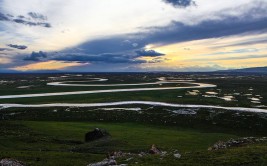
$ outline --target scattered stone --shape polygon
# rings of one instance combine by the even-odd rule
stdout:
[[[100,162],[90,164],[87,166],[111,166],[109,165],[118,166],[127,166],[127,164],[122,164],[118,165],[115,159],[125,157],[130,157],[124,161],[127,161],[125,162],[132,160],[133,158],[132,156],[135,154],[128,153],[124,153],[120,151],[118,152],[112,152],[107,154],[107,158]]]
[[[87,165],[90,166],[104,166],[117,165],[117,164],[116,160],[110,159],[104,159],[103,161],[91,164]]]
[[[180,157],[181,159],[181,154],[177,153],[173,154],[174,157],[179,159]]]
[[[163,157],[167,155],[167,151],[162,151],[161,155],[159,156]]]
[[[133,159],[133,157],[131,157],[125,160],[127,162]]]
[[[107,156],[108,159],[114,159],[124,157],[129,157],[134,155],[130,153],[126,153],[119,151],[117,152],[108,153]]]
[[[142,156],[148,155],[146,153],[142,152],[137,155],[140,157],[144,157]]]
[[[267,137],[258,138],[254,137],[243,137],[245,138],[231,139],[225,142],[223,141],[219,141],[213,145],[214,146],[208,148],[208,150],[215,150],[226,149],[232,147],[237,147],[244,146],[250,144],[258,143],[262,142],[267,141]]]
[[[104,159],[103,161],[95,163],[90,164],[87,166],[126,166],[129,164],[122,164],[118,165],[116,161],[117,160],[111,159]]]
[[[86,132],[85,138],[85,142],[90,142],[103,138],[109,137],[111,136],[107,131],[102,129],[97,128],[92,131],[87,133]]]
[[[10,159],[6,158],[7,159],[3,159],[0,161],[0,165],[3,166],[23,166],[25,165],[21,162],[14,159]]]
[[[162,153],[160,149],[159,149],[153,144],[150,150],[149,151],[150,154],[161,154]]]
[[[108,166],[112,165],[117,166],[127,166],[127,164],[117,164],[116,160],[119,158],[123,158],[125,162],[128,162],[132,160],[136,157],[142,157],[150,155],[155,155],[155,154],[159,155],[161,160],[167,155],[168,155],[168,152],[166,151],[162,151],[153,144],[151,147],[151,148],[147,153],[143,152],[138,153],[140,154],[132,153],[127,153],[119,151],[117,152],[112,152],[107,154],[107,158],[100,162],[90,164],[87,166]],[[169,153],[174,155],[176,158],[180,158],[181,156],[178,152],[177,150],[173,152],[175,153]]]

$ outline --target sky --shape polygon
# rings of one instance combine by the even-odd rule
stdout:
[[[173,71],[180,72],[203,71],[211,71],[254,67],[267,66],[267,0],[135,0],[22,0],[0,0],[0,72],[19,71],[17,72],[47,71],[98,72],[128,72],[151,71]]]

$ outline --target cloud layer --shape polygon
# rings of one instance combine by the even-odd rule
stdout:
[[[5,64],[2,68],[22,69],[26,66],[30,67],[36,64],[54,65],[56,61],[60,62],[61,69],[77,70],[75,66],[83,64],[79,70],[91,71],[103,69],[103,65],[118,71],[130,70],[143,71],[160,70],[189,71],[201,69],[206,70],[228,68],[233,68],[237,66],[233,61],[240,60],[241,66],[252,67],[259,65],[267,65],[266,57],[264,53],[266,45],[267,23],[267,2],[263,0],[184,0],[137,0],[133,1],[123,0],[106,1],[102,0],[72,0],[68,1],[58,0],[23,0],[0,0],[0,58],[5,60]],[[250,50],[259,50],[253,52]],[[76,65],[68,65],[72,63]]]
[[[162,0],[165,2],[174,6],[175,7],[181,8],[185,8],[191,6],[196,6],[196,2],[192,0]]]
[[[30,16],[30,18],[26,16],[21,15],[15,16],[14,16],[10,14],[4,14],[0,12],[0,21],[14,22],[14,23],[27,25],[30,26],[39,26],[47,28],[51,28],[51,24],[46,22],[41,22],[47,20],[47,17],[43,15],[38,13],[30,12],[29,11],[28,16]]]
[[[9,47],[18,49],[22,50],[27,49],[27,46],[21,45],[11,44],[6,45],[9,46]]]

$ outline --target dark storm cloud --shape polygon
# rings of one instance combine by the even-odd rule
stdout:
[[[26,25],[33,26],[39,26],[49,28],[51,27],[51,24],[50,23],[36,22],[28,21],[23,19],[17,18],[18,19],[13,19],[13,22]]]
[[[161,27],[153,28],[147,33],[132,34],[128,34],[124,36],[118,36],[107,38],[86,42],[78,46],[80,48],[83,50],[83,53],[90,54],[116,53],[119,52],[133,52],[144,49],[146,45],[151,44],[162,45],[181,42],[196,40],[211,38],[216,38],[245,33],[254,33],[266,29],[267,25],[267,17],[259,19],[247,21],[239,20],[233,17],[228,17],[223,20],[217,21],[206,21],[196,25],[187,25],[177,22],[172,22],[169,26],[165,27]],[[138,47],[134,47],[130,44],[128,44],[124,41],[132,40],[128,38],[134,38],[134,43],[138,43]],[[145,52],[139,51],[137,53],[145,55]],[[245,42],[239,44],[250,44]],[[150,52],[151,57],[153,52]],[[261,40],[257,42],[262,42]]]
[[[242,34],[243,33],[247,33],[255,31],[260,31],[266,29],[267,25],[267,17],[259,19],[247,21],[241,21],[233,17],[229,17],[225,19],[220,21],[206,21],[201,23],[197,25],[192,26],[183,24],[178,22],[173,22],[169,27],[161,28],[156,28],[152,29],[145,39],[147,43],[164,44],[174,43],[188,41],[203,39],[212,38],[217,38],[226,36]]]
[[[217,38],[229,36],[234,35],[239,35],[244,33],[249,34],[265,33],[267,29],[267,11],[261,9],[266,5],[262,5],[256,7],[245,13],[240,17],[222,16],[220,20],[212,20],[204,21],[198,24],[191,25],[187,25],[177,21],[174,21],[168,25],[163,27],[156,27],[146,28],[144,33],[129,34],[107,38],[100,39],[86,42],[78,46],[80,48],[84,50],[84,53],[91,54],[97,54],[110,53],[123,52],[134,51],[140,49],[144,49],[146,45],[150,44],[159,45],[163,45],[182,42],[205,39],[212,38]],[[134,42],[136,47],[132,47]],[[243,44],[247,44],[245,40]],[[257,16],[261,15],[261,17]]]
[[[33,53],[29,56],[24,58],[25,61],[39,61],[43,58],[47,58],[47,54],[45,52],[41,51],[37,52],[31,52]]]
[[[47,17],[39,13],[31,12],[28,13],[28,14],[31,18],[36,19],[43,20],[47,20]]]
[[[24,16],[20,15],[15,18],[14,17],[14,16],[8,14],[4,14],[0,12],[0,21],[7,21],[30,26],[39,26],[43,27],[48,28],[52,27],[50,23],[37,21],[33,20],[35,21],[30,20]],[[29,14],[31,17],[42,21],[46,20],[46,17],[40,14],[31,12],[30,11],[31,15]]]
[[[141,50],[136,51],[136,53],[137,55],[143,57],[141,56],[153,57],[166,55],[161,53],[154,51],[156,50],[145,50],[143,49]]]
[[[23,45],[9,44],[7,46],[18,49],[22,50],[27,49],[27,46]]]
[[[79,49],[72,49],[72,54],[68,49],[68,52],[52,53],[50,57],[48,59],[52,60],[73,61],[79,62],[102,63],[146,63],[146,61],[144,60],[140,60],[141,57],[160,57],[164,55],[165,54],[157,52],[154,50],[147,50],[141,49],[139,50],[135,49],[124,52],[125,53],[120,52],[95,54],[88,54],[87,50]]]
[[[145,46],[149,44],[163,45],[168,44],[202,39],[223,37],[232,35],[236,35],[244,33],[250,34],[256,34],[266,29],[267,25],[267,18],[251,19],[247,20],[239,19],[235,17],[227,17],[222,20],[211,21],[213,20],[203,22],[199,24],[193,25],[186,25],[182,23],[178,22],[172,22],[169,26],[163,27],[157,27],[151,28],[149,32],[144,33],[132,34],[128,34],[124,36],[117,36],[109,38],[100,39],[92,41],[86,42],[78,46],[79,50],[73,49],[63,50],[63,52],[67,52],[67,54],[63,56],[53,56],[55,60],[77,61],[88,62],[118,63],[138,63],[136,62],[144,63],[141,61],[134,61],[140,57],[148,56],[152,57],[163,56],[165,55],[152,50],[146,51],[144,50]],[[132,43],[136,43],[139,44],[135,47],[133,47]],[[161,60],[155,59],[154,62],[160,62]]]
[[[0,12],[0,21],[9,21],[8,15],[7,17],[5,14],[4,14]]]
[[[163,0],[164,2],[170,4],[175,7],[178,8],[185,8],[191,6],[196,6],[196,5],[195,1],[191,0]]]
[[[92,41],[86,42],[78,46],[80,49],[84,50],[85,53],[90,54],[97,54],[108,53],[121,52],[129,50],[137,49],[142,48],[142,47],[144,44],[142,40],[137,39],[133,39],[134,40],[128,39],[131,38],[130,35],[126,35],[128,36],[119,36],[108,38],[101,39]],[[139,41],[137,42],[136,40],[137,40]]]
[[[155,27],[147,29],[149,33],[143,35],[145,39],[144,39],[146,43],[165,44],[174,43],[188,41],[211,38],[216,38],[233,35],[238,35],[244,33],[265,33],[267,29],[267,12],[266,8],[267,6],[267,2],[262,2],[260,3],[255,3],[255,6],[249,10],[245,12],[240,16],[230,16],[226,14],[221,14],[226,12],[224,11],[219,12],[220,14],[216,15],[221,19],[215,20],[207,20],[200,23],[199,24],[189,25],[184,24],[178,21],[173,21],[169,26],[161,27]],[[230,8],[226,10],[233,11],[237,11],[241,10],[245,6],[241,6],[237,8]]]
[[[132,55],[116,54],[111,54],[108,53],[104,54],[95,55],[77,54],[79,55],[71,54],[64,54],[51,58],[52,60],[69,61],[82,62],[101,63],[145,63],[146,61],[135,59],[136,57]]]
[[[165,55],[157,52],[153,50],[136,50],[138,51],[134,51],[125,53],[112,53],[92,54],[88,54],[84,52],[80,51],[79,53],[77,52],[55,52],[45,53],[41,51],[37,52],[33,52],[31,55],[24,58],[25,61],[32,61],[49,60],[66,61],[73,62],[77,62],[104,63],[114,63],[112,64],[119,63],[133,64],[140,63],[144,63],[148,62],[144,60],[140,60],[139,58],[144,57],[156,57],[153,63],[159,62],[160,56],[161,56]]]

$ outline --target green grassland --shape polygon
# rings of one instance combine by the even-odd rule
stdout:
[[[89,94],[80,95],[62,96],[41,97],[35,98],[2,99],[0,99],[0,103],[19,103],[23,104],[36,103],[54,103],[58,102],[81,103],[107,102],[118,101],[140,100],[149,101],[154,101],[169,102],[183,104],[196,104],[229,106],[252,107],[259,105],[251,102],[245,94],[252,94],[252,96],[259,95],[263,97],[260,105],[267,105],[267,79],[262,76],[248,76],[244,77],[236,76],[229,76],[226,78],[221,77],[217,78],[209,77],[202,79],[205,76],[185,75],[186,76],[173,75],[174,79],[194,79],[198,82],[215,84],[218,88],[213,88],[197,89],[200,91],[199,95],[194,96],[186,95],[188,90],[175,90],[153,91],[127,92],[111,93]],[[16,81],[12,84],[5,84],[0,86],[0,94],[4,95],[25,94],[40,93],[65,92],[70,91],[98,90],[105,89],[141,88],[152,87],[167,87],[175,85],[176,86],[188,86],[188,84],[173,84],[153,85],[133,86],[111,87],[76,87],[54,86],[47,86],[46,83],[52,80],[47,81],[48,76],[44,75],[42,79],[38,77],[38,79],[34,78],[29,82],[24,82]],[[131,83],[150,82],[157,81],[157,78],[161,76],[170,76],[168,75],[158,75],[136,74],[133,76],[127,76],[116,74],[109,76],[102,74],[78,78],[74,77],[66,78],[60,78],[61,81],[66,80],[72,80],[77,81],[86,80],[87,77],[90,78],[98,77],[105,78],[109,78],[109,81],[105,82],[88,82],[88,84],[107,83],[107,84],[114,83],[125,83],[123,84]],[[240,93],[240,95],[234,97],[237,99],[228,102],[218,98],[211,98],[203,97],[207,91],[214,91],[219,93],[218,96],[222,97],[225,95],[233,95],[233,93]],[[18,86],[22,86],[33,85],[37,85],[28,89],[17,89]],[[253,87],[253,92],[248,90]],[[44,82],[40,82],[40,80],[45,80]],[[176,97],[178,96],[183,96],[180,98]]]
[[[208,151],[207,149],[219,140],[226,140],[233,138],[252,136],[261,137],[267,135],[267,119],[265,114],[256,114],[209,109],[211,110],[199,109],[195,115],[184,115],[174,114],[166,110],[172,108],[159,107],[149,108],[146,106],[136,105],[126,106],[126,108],[139,107],[146,111],[138,112],[113,110],[115,111],[105,111],[98,108],[30,108],[22,109],[16,108],[1,110],[1,117],[6,120],[0,121],[0,158],[10,157],[18,159],[30,165],[84,165],[104,159],[108,152],[117,151],[129,152],[134,153],[147,152],[152,144],[155,144],[163,150],[170,153],[177,149],[182,156],[182,159],[176,159],[171,155],[165,157],[155,156],[135,157],[126,164],[133,165],[224,165],[262,165],[266,164],[266,159],[267,143],[253,144],[247,146],[216,151]],[[111,138],[88,143],[84,143],[84,137],[85,133],[95,128],[102,128],[107,130],[111,134]],[[125,163],[125,158],[119,158],[118,163]]]
[[[215,151],[207,151],[209,147],[220,140],[224,141],[234,138],[254,136],[261,137],[267,136],[267,113],[254,113],[222,110],[220,109],[176,108],[136,105],[115,106],[123,108],[141,108],[141,111],[113,110],[104,110],[100,107],[82,108],[53,107],[49,108],[16,108],[0,109],[0,158],[14,158],[30,165],[80,165],[84,165],[103,160],[108,152],[117,151],[130,152],[134,154],[148,151],[152,144],[156,144],[161,149],[168,152],[167,156],[149,155],[142,157],[135,156],[131,161],[124,161],[128,158],[119,158],[117,163],[146,166],[207,165],[223,166],[228,165],[256,166],[261,165],[267,165],[267,142],[251,144],[244,146]],[[126,83],[156,82],[158,77],[164,77],[178,79],[193,79],[197,82],[216,84],[216,88],[199,89],[199,94],[195,96],[185,94],[190,90],[175,90],[107,93],[80,95],[9,99],[0,99],[0,103],[15,103],[30,104],[53,103],[88,103],[139,100],[146,101],[155,101],[184,104],[195,104],[229,106],[253,107],[257,105],[251,102],[246,94],[252,94],[249,97],[261,96],[261,105],[267,105],[267,77],[262,75],[242,76],[230,75],[172,74],[168,73],[162,74],[153,73],[149,74],[143,73],[134,73],[132,74],[88,74],[81,77],[74,76],[64,77],[60,74],[1,75],[0,80],[6,80],[0,86],[0,95],[8,95],[30,93],[45,93],[65,91],[76,91],[117,88],[130,88],[159,87],[159,85],[120,87],[65,87],[47,86],[46,82],[61,81],[84,81],[90,78],[108,78],[109,82],[87,82],[88,84],[117,83]],[[95,128],[104,128],[110,133],[111,137],[89,143],[84,142],[84,135]],[[234,93],[240,93],[234,100],[228,102],[218,98],[208,98],[201,96],[209,91],[219,92],[218,96],[232,95]],[[176,110],[195,111],[197,114],[179,114],[172,112]],[[183,156],[179,159],[174,158],[172,154],[176,149]],[[16,87],[34,85],[28,89],[20,89]],[[187,86],[183,84],[177,86]]]
[[[257,144],[239,148],[235,148],[228,150],[223,150],[215,152],[210,152],[206,149],[218,140],[226,140],[230,138],[235,138],[239,136],[238,134],[231,134],[216,132],[206,132],[195,129],[186,129],[174,127],[144,125],[133,123],[104,123],[82,122],[48,122],[44,121],[40,122],[28,121],[1,121],[0,152],[0,157],[10,157],[18,159],[25,162],[30,165],[85,165],[93,162],[102,160],[108,152],[119,150],[127,152],[137,153],[143,151],[147,151],[152,144],[156,144],[162,149],[167,151],[178,150],[182,154],[182,158],[178,160],[171,156],[162,159],[158,156],[137,157],[127,164],[134,165],[137,161],[141,165],[212,165],[216,163],[216,165],[253,165],[266,164],[267,155],[266,157],[267,144]],[[111,133],[112,138],[89,143],[83,143],[84,134],[96,127],[105,128]],[[119,162],[123,163],[122,158]]]

